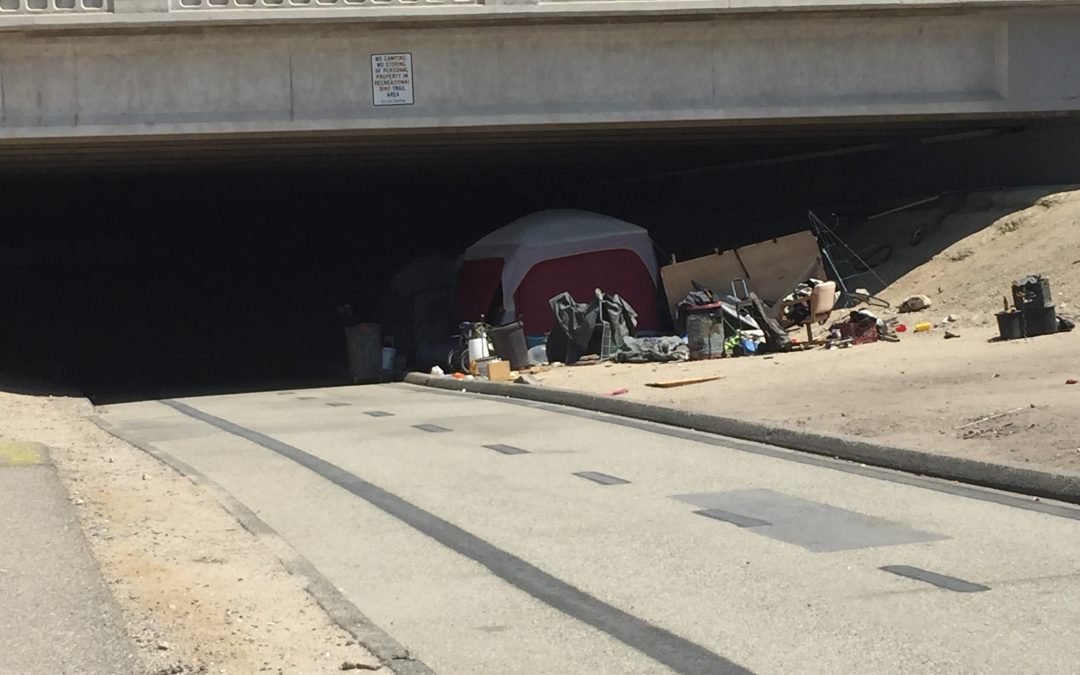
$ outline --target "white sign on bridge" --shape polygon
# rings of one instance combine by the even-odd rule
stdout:
[[[371,54],[371,61],[373,100],[374,106],[410,105],[414,102],[413,91],[412,55],[408,53],[398,53],[394,54]]]

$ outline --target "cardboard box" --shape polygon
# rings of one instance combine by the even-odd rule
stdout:
[[[491,382],[508,381],[511,379],[511,373],[509,361],[504,360],[492,362],[488,365],[488,377]]]
[[[732,280],[745,278],[751,290],[765,301],[778,301],[794,290],[795,285],[809,277],[824,279],[825,273],[817,240],[811,232],[805,231],[701,257],[667,265],[661,268],[661,274],[670,312],[674,318],[678,304],[692,289],[695,281],[720,294],[730,294]]]

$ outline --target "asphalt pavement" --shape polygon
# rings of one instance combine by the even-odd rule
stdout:
[[[51,465],[47,448],[32,442],[0,442],[0,639],[0,675],[134,675],[141,671],[132,643],[123,630],[119,611],[89,550],[67,494]]]
[[[193,467],[233,495],[290,543],[359,609],[439,673],[1057,673],[1080,674],[1080,509],[815,457],[776,448],[569,409],[400,385],[243,394],[108,406],[99,411],[106,422]]]

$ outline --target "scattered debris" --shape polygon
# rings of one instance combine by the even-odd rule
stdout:
[[[958,338],[962,336],[960,334],[950,330],[946,330],[944,334],[944,339],[948,339]]]
[[[881,321],[872,313],[866,310],[852,311],[849,316],[842,321],[832,325],[827,342],[827,348],[842,347],[872,343],[883,337],[889,340],[893,332],[885,323]]]
[[[617,396],[625,394],[630,391],[626,388],[620,388],[605,393],[604,396]]]
[[[381,665],[375,664],[367,664],[356,662],[345,661],[340,665],[340,670],[344,671],[357,670],[364,670],[373,671],[381,669]]]
[[[899,312],[906,313],[924,310],[932,306],[932,300],[926,295],[919,294],[910,296],[901,303],[899,307]]]
[[[1077,384],[1077,380],[1072,378],[1070,378],[1065,381],[1065,385],[1070,385]]]
[[[980,429],[978,428],[969,429],[963,432],[962,438],[966,440],[988,436],[999,437],[1011,435],[1021,431],[1021,427],[1016,426],[1014,422],[1008,422],[1000,426],[994,426]]]
[[[1034,429],[1037,424],[1020,424],[1014,419],[1007,422],[1003,418],[1036,408],[1032,405],[1018,407],[1007,411],[986,416],[969,422],[956,428],[960,432],[959,437],[964,440],[989,437],[996,438],[1013,435],[1026,429]],[[993,421],[995,424],[986,424]]]
[[[708,382],[719,380],[724,376],[721,375],[687,378],[646,383],[644,386],[658,388],[669,388]]]
[[[530,374],[524,373],[519,375],[514,381],[514,382],[518,384],[523,384],[534,385],[538,384],[538,380]]]
[[[1029,406],[1022,406],[1004,412],[991,415],[980,418],[963,425],[954,428],[960,430],[972,426],[988,421],[1009,415],[1023,410]],[[1030,407],[1035,407],[1032,404]]]

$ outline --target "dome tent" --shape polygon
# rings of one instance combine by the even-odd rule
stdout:
[[[460,321],[477,321],[483,315],[489,323],[498,324],[521,318],[529,335],[549,332],[554,323],[548,300],[566,290],[579,302],[590,302],[596,289],[619,295],[637,311],[639,329],[656,330],[660,328],[656,302],[658,268],[651,239],[645,229],[613,217],[581,210],[555,209],[529,214],[485,236],[467,249],[459,272],[456,294],[456,318]]]

